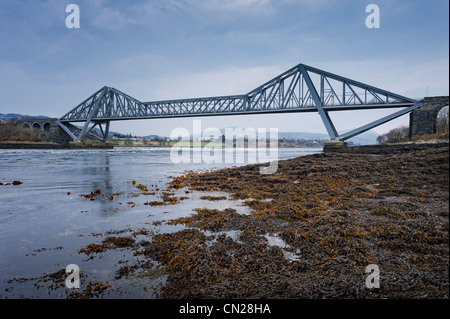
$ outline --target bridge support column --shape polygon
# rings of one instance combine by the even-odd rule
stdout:
[[[409,137],[417,136],[415,135],[432,134],[437,133],[437,116],[441,108],[449,104],[449,96],[439,96],[437,97],[426,97],[423,102],[424,106],[423,108],[417,109],[410,113]]]
[[[107,121],[105,125],[105,130],[103,130],[101,123],[98,123],[98,125],[100,129],[102,136],[104,142],[106,142],[109,134],[110,121]]]
[[[348,148],[348,144],[346,142],[337,140],[327,140],[329,141],[325,141],[323,151],[326,152],[334,152],[342,150]]]
[[[409,135],[410,137],[418,135],[431,134],[436,133],[436,120],[437,112],[432,110],[422,109],[417,109],[410,113]]]

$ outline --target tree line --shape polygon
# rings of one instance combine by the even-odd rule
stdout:
[[[377,143],[395,143],[404,141],[409,138],[409,126],[401,126],[401,127],[393,129],[388,132],[377,137]],[[438,134],[443,134],[449,132],[449,107],[447,106],[442,108],[438,115],[437,114],[436,130]]]

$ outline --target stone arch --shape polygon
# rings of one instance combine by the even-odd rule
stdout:
[[[410,137],[417,135],[430,134],[437,133],[437,119],[439,111],[447,105],[449,105],[449,96],[439,96],[435,97],[427,97],[423,99],[424,108],[417,109],[410,113],[410,125],[409,127],[410,131]]]
[[[30,125],[28,123],[24,123],[23,126],[25,128],[30,128]]]
[[[43,126],[43,130],[48,132],[49,130],[50,132],[51,124],[50,122],[49,122],[45,122]]]
[[[449,130],[449,105],[443,105],[438,111],[437,109],[436,118],[436,132],[439,133],[448,132]]]
[[[41,127],[42,126],[38,123],[36,122],[31,126],[35,129],[40,129]]]

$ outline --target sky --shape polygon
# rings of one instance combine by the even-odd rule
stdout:
[[[163,0],[137,1],[107,0],[0,0],[0,113],[14,113],[60,117],[106,84],[143,101],[150,101],[197,97],[244,94],[299,63],[308,65],[412,98],[449,95],[449,0]],[[283,132],[294,131],[327,133],[317,113],[290,113],[240,116],[202,117],[202,128],[213,127],[221,128],[230,127],[276,128]],[[183,119],[159,119],[112,122],[110,130],[137,135],[155,134],[169,136],[171,131],[180,126],[192,131],[193,118]],[[356,128],[393,112],[394,109],[351,112],[331,112],[330,116],[338,131]],[[366,6],[374,3],[380,8],[380,28],[366,27]],[[80,10],[80,28],[66,28],[66,18],[71,14],[65,11],[68,4],[77,4]],[[410,116],[406,115],[372,130],[380,134],[409,123]]]

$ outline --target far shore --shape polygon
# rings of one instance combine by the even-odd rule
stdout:
[[[105,145],[97,144],[91,144],[93,145],[86,144],[82,144],[78,145],[73,143],[69,144],[63,144],[48,142],[21,141],[0,141],[0,149],[111,149],[114,147],[110,144],[103,144]]]
[[[91,144],[87,143],[78,144],[74,142],[69,144],[62,144],[50,142],[38,141],[40,142],[30,141],[0,141],[0,149],[112,149],[116,147],[122,148],[123,147],[133,147],[154,148],[173,147],[174,145],[182,147],[205,147],[226,148],[225,144],[221,143],[202,142],[198,144],[186,142],[187,143],[180,142],[166,143],[161,145],[154,143],[145,145],[141,143],[135,143],[127,145],[123,144],[117,144],[108,142],[103,144],[99,143],[95,143]],[[280,148],[322,148],[322,146],[306,146],[282,143],[277,146]],[[244,147],[248,147],[246,144]]]

